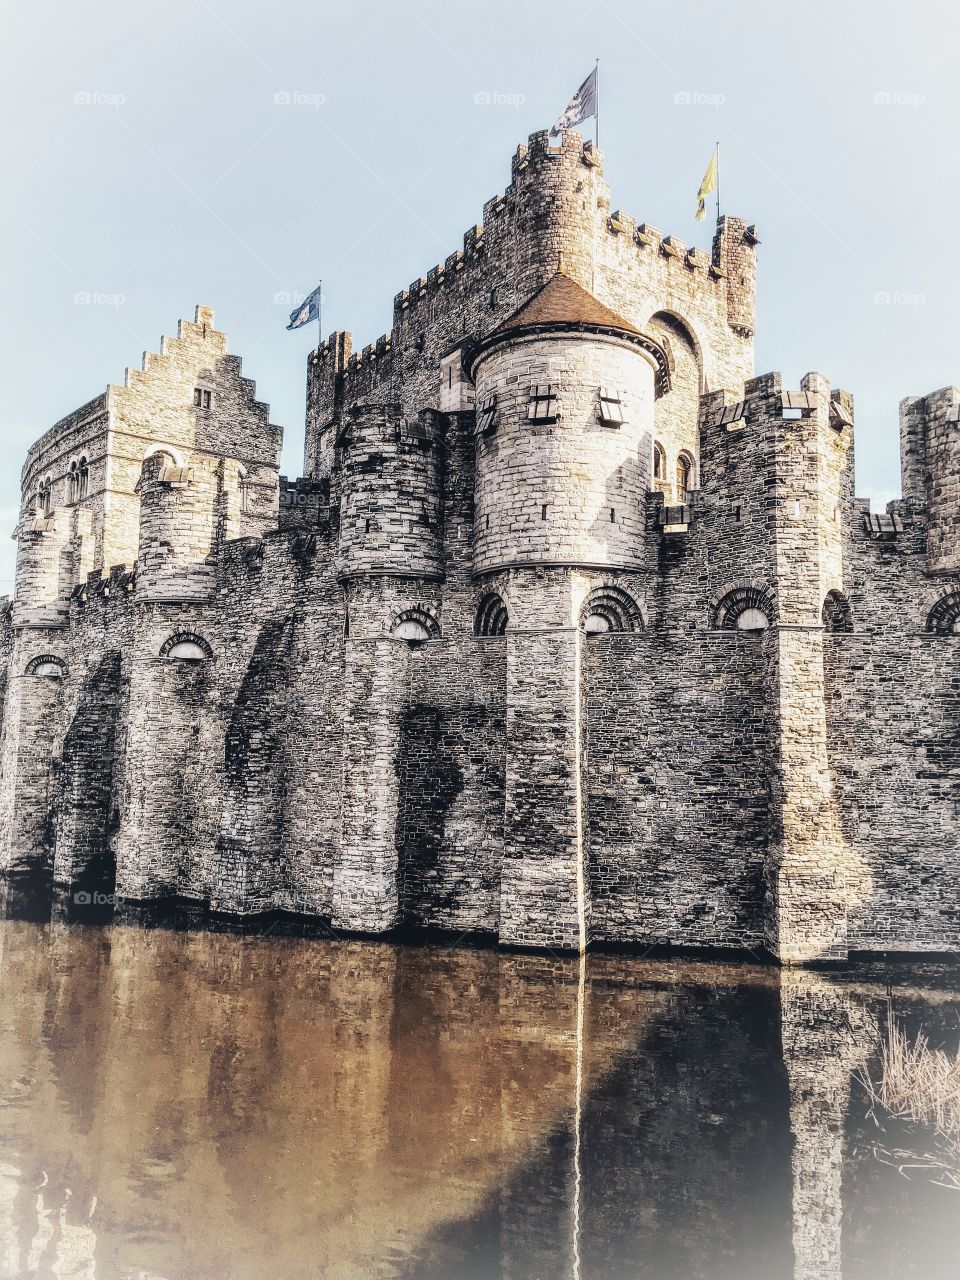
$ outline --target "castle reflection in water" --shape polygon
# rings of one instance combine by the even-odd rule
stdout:
[[[803,1278],[955,1275],[958,1194],[921,1177],[910,1180],[875,1158],[876,1129],[853,1073],[859,1056],[874,1053],[889,1008],[935,1043],[957,1044],[960,995],[933,965],[831,973],[781,972],[760,965],[593,955],[582,960],[466,948],[0,920],[0,1275],[155,1280],[423,1277],[427,1280],[600,1280],[608,1277]]]

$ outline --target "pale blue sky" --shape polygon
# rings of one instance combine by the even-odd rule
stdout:
[[[26,4],[1,2],[0,88],[4,113],[0,214],[5,263],[0,374],[0,593],[11,588],[20,467],[26,447],[48,426],[134,365],[201,302],[211,306],[286,435],[284,463],[290,475],[301,470],[305,361],[316,327],[288,335],[284,295],[325,282],[324,329],[347,328],[361,346],[389,328],[393,294],[459,246],[464,229],[481,219],[483,201],[506,186],[514,146],[553,120],[598,55],[602,66],[602,147],[615,205],[692,244],[708,247],[713,226],[693,221],[696,189],[716,137],[722,141],[723,209],[757,222],[761,235],[757,371],[780,369],[791,383],[815,368],[857,396],[858,493],[882,501],[898,493],[898,400],[960,380],[958,253],[960,249],[960,149],[955,45],[960,24],[947,4],[732,0],[723,4],[538,1],[368,0],[336,5],[230,0]]]

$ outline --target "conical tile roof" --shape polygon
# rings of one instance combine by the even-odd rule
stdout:
[[[617,329],[634,334],[640,333],[635,326],[613,311],[565,274],[558,272],[493,332],[497,335],[517,329],[541,325],[566,324],[582,324]]]

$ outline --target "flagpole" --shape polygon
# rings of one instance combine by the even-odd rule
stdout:
[[[595,131],[595,146],[598,152],[600,151],[599,140],[599,114],[600,100],[599,77],[599,58],[595,58],[596,89]]]
[[[318,352],[322,344],[323,339],[322,328],[322,277],[319,282],[319,290],[317,302],[318,316]]]
[[[716,143],[716,176],[717,180],[716,185],[717,217],[718,224],[720,219],[720,176],[719,153],[720,143],[718,139]]]

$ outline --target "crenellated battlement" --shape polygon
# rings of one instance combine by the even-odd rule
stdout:
[[[463,235],[462,246],[394,296],[395,324],[399,323],[400,317],[456,281],[464,273],[484,267],[489,246],[515,227],[542,197],[541,180],[554,186],[559,166],[581,164],[602,178],[602,158],[590,140],[585,141],[577,131],[568,131],[561,146],[551,146],[547,130],[531,134],[527,144],[521,144],[514,155],[511,168],[512,182],[504,191],[489,198],[483,205],[483,221],[467,229]]]
[[[710,253],[611,206],[600,153],[576,131],[567,132],[561,145],[553,146],[546,131],[539,131],[515,151],[509,186],[483,203],[483,222],[466,229],[461,247],[395,294],[392,331],[355,353],[348,334],[331,334],[308,359],[309,409],[304,471],[328,472],[331,464],[328,426],[354,401],[402,401],[408,414],[439,403],[441,371],[447,378],[451,352],[478,344],[559,270],[645,333],[652,321],[654,339],[696,367],[682,370],[683,389],[658,416],[687,419],[687,428],[664,427],[686,450],[695,450],[695,396],[704,385],[737,388],[752,371],[756,232],[743,219],[721,218]],[[680,325],[681,336],[663,329],[662,315],[668,328]],[[468,404],[473,398],[465,392],[457,400]]]
[[[723,389],[706,395],[701,400],[701,429],[712,430],[723,427],[730,431],[738,431],[749,425],[767,421],[772,417],[778,417],[783,421],[826,413],[832,426],[839,432],[853,427],[853,399],[851,393],[838,389],[831,389],[826,399],[819,388],[827,384],[822,374],[808,373],[803,380],[801,390],[783,390],[781,373],[773,372],[750,380],[745,387],[745,397],[738,399]]]
[[[349,357],[343,367],[344,377],[348,379],[356,375],[365,367],[381,363],[392,355],[392,334],[386,334],[377,339],[374,343],[369,344]]]
[[[99,605],[114,608],[118,606],[126,607],[134,604],[137,584],[136,565],[114,565],[106,575],[100,570],[92,570],[82,582],[78,583],[73,589],[70,596],[71,606],[82,609]]]

